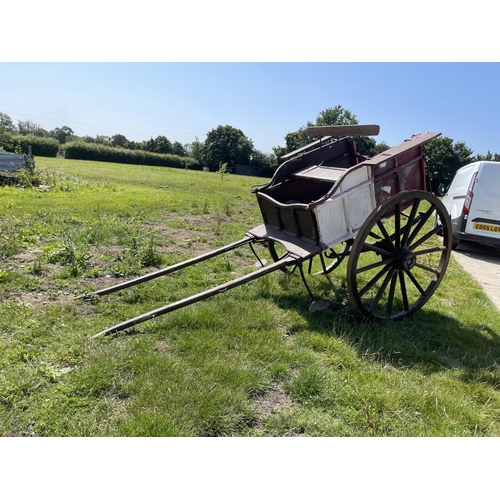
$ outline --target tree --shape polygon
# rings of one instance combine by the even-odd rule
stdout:
[[[191,143],[186,144],[184,147],[188,155],[193,158],[202,165],[204,162],[204,144],[199,140],[197,136],[195,136],[195,140]]]
[[[278,164],[277,159],[274,153],[268,154],[256,149],[254,149],[251,156],[250,163],[251,166],[255,166],[264,169],[275,169]]]
[[[39,125],[29,120],[25,121],[18,120],[18,128],[19,134],[23,135],[27,135],[32,134],[36,136],[43,137],[49,137],[49,132],[44,129]]]
[[[245,136],[242,131],[229,125],[221,126],[220,124],[216,129],[212,129],[208,134],[204,143],[203,154],[204,164],[212,171],[217,171],[222,163],[228,163],[228,169],[234,169],[237,164],[249,165],[253,149],[253,142]]]
[[[155,152],[161,154],[171,154],[173,151],[173,147],[171,142],[166,136],[160,135],[161,136],[157,136],[154,140],[154,147],[153,152]]]
[[[174,155],[182,156],[186,156],[186,152],[183,145],[180,142],[176,141],[172,144],[172,151]]]
[[[66,126],[61,126],[63,127],[57,127],[51,131],[50,132],[50,136],[55,138],[62,144],[63,144],[74,135],[73,131],[70,127]]]
[[[95,142],[96,144],[111,145],[111,139],[109,136],[101,135],[97,134],[99,135],[96,135]]]
[[[377,155],[391,148],[390,147],[385,141],[383,141],[381,142],[376,144],[375,149],[374,147],[374,152],[373,156]]]
[[[484,155],[479,154],[474,157],[473,161],[493,161],[500,162],[500,154],[496,153],[492,153],[489,149],[487,153],[488,154]]]
[[[16,128],[10,116],[4,113],[0,113],[0,127],[2,127],[6,130],[11,132],[15,132]]]
[[[449,183],[453,178],[457,170],[463,166],[473,161],[473,152],[462,140],[453,145],[453,139],[441,136],[430,141],[425,147],[426,163],[432,179],[432,190],[436,192],[436,186],[440,183]]]
[[[306,145],[318,139],[320,137],[309,137],[307,133],[307,128],[311,126],[340,125],[347,125],[358,124],[357,116],[348,110],[344,109],[340,104],[332,108],[327,108],[319,113],[315,123],[308,121],[306,125],[302,127],[297,131],[286,134],[285,139],[286,146],[284,154],[289,153]],[[365,156],[372,157],[376,152],[376,141],[369,137],[356,137],[356,143],[358,152]],[[276,152],[283,148],[273,148],[278,157],[283,155]]]
[[[317,117],[315,125],[319,126],[334,125],[343,125],[358,124],[357,117],[348,110],[344,109],[341,105],[338,105],[333,108],[328,108],[320,112]],[[312,126],[312,123],[308,122],[308,126]]]
[[[145,142],[143,147],[146,151],[153,152],[161,154],[173,154],[173,146],[171,142],[167,137],[161,135],[153,139],[152,137],[147,141]]]
[[[124,135],[120,134],[116,134],[111,137],[111,142],[112,146],[118,146],[125,147],[125,145],[128,141],[128,140]]]
[[[306,127],[301,127],[298,131],[287,133],[285,136],[285,145],[286,143],[285,149],[287,153],[294,151],[310,143],[314,139],[308,138],[307,131]]]

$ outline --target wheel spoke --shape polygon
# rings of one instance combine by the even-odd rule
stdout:
[[[420,200],[418,199],[413,203],[411,211],[404,229],[403,239],[401,244],[404,248],[407,244],[412,225],[413,226],[417,210],[418,210],[420,204]]]
[[[438,270],[433,268],[429,267],[417,262],[414,266],[424,270],[425,270],[437,276],[440,274]]]
[[[401,216],[400,205],[398,202],[395,206],[395,212],[394,217],[395,223],[394,240],[394,244],[397,249],[401,248]]]
[[[394,299],[396,283],[397,283],[397,273],[395,272],[392,277],[389,292],[387,303],[386,313],[387,317],[390,317],[392,313],[392,308]]]
[[[387,275],[379,289],[372,302],[369,309],[369,312],[372,313],[374,312],[386,288],[396,271],[394,268],[391,268],[387,274]]]
[[[446,250],[446,247],[444,246],[437,246],[439,247],[435,247],[424,249],[417,251],[416,251],[412,253],[416,256],[428,254],[432,253],[441,252]]]
[[[363,267],[356,270],[356,273],[359,274],[376,268],[390,263],[393,261],[393,258],[389,259],[387,259],[379,261]]]
[[[433,236],[436,235],[439,229],[438,228],[434,228],[434,229],[430,231],[422,237],[416,242],[412,244],[408,249],[412,250],[416,248]]]
[[[363,247],[362,252],[371,251],[381,255],[387,256],[393,258],[395,253],[382,248],[376,245],[365,243]]]
[[[377,222],[377,224],[379,228],[382,233],[385,240],[389,243],[390,243],[395,253],[396,249],[397,250],[391,237],[387,231],[387,230],[383,222],[379,219]]]
[[[426,293],[424,290],[413,275],[410,271],[406,271],[406,273],[421,295],[426,295]]]
[[[371,230],[369,233],[369,237],[370,236],[375,239],[380,240],[383,238],[378,234],[376,233],[373,233]]]
[[[409,311],[409,305],[408,298],[406,290],[406,284],[404,278],[404,273],[401,269],[398,274],[399,276],[400,285],[403,302],[404,309],[405,311]]]
[[[428,220],[434,211],[434,207],[432,206],[431,206],[428,211],[422,214],[421,215],[415,228],[408,240],[406,245],[412,245],[412,243],[414,239]]]
[[[387,265],[374,277],[359,291],[359,295],[362,296],[368,291],[379,281],[382,276],[390,270],[390,265]]]
[[[323,252],[321,252],[308,259],[307,273],[315,275],[327,275],[337,268],[343,261],[345,257],[348,257],[354,240],[351,238],[334,246]],[[287,257],[289,253],[281,243],[273,240],[268,240],[268,250],[274,262],[277,262]],[[282,271],[286,273],[292,273],[298,268],[295,264],[291,269],[283,267]]]

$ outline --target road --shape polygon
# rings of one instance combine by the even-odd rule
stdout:
[[[483,245],[462,242],[458,246],[457,250],[452,251],[452,255],[459,264],[474,277],[483,288],[485,292],[500,311],[500,249],[496,249]]]

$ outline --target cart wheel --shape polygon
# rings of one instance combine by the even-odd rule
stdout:
[[[350,239],[331,247],[327,250],[319,255],[319,259],[321,263],[321,269],[316,272],[312,272],[312,268],[314,257],[310,259],[309,274],[318,275],[325,275],[329,274],[337,268],[349,254],[353,243],[355,239]]]
[[[388,199],[369,216],[359,231],[354,241],[347,267],[347,282],[350,298],[363,316],[372,319],[403,319],[420,309],[430,298],[441,282],[449,261],[452,244],[451,222],[447,210],[439,199],[432,194],[424,191],[405,191]],[[435,224],[433,220],[433,214],[439,222]]]

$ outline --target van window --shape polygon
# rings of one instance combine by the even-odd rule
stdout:
[[[485,189],[491,193],[496,194],[500,194],[500,162],[495,163],[491,162],[483,164],[480,175],[478,181],[481,186]]]
[[[448,194],[454,194],[459,193],[465,195],[471,179],[471,175],[475,168],[471,165],[458,170],[448,191]]]

